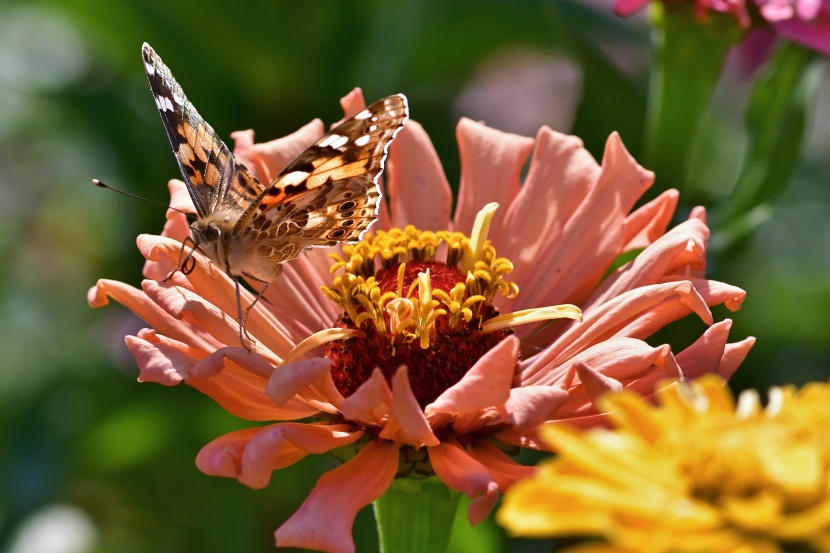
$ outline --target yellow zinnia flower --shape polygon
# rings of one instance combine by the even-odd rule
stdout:
[[[675,383],[658,391],[659,404],[654,406],[632,392],[610,394],[601,400],[616,428],[582,433],[565,425],[553,424],[540,429],[541,436],[560,456],[544,463],[537,475],[522,481],[509,490],[496,519],[513,534],[534,537],[590,535],[603,537],[609,544],[581,547],[580,551],[741,553],[798,550],[830,551],[830,434],[830,385],[814,383],[800,390],[790,387],[770,389],[768,405],[763,409],[756,391],[743,392],[736,402],[721,378],[709,374],[690,384]]]

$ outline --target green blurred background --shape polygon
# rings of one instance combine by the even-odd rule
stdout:
[[[568,2],[521,1],[289,2],[143,1],[0,1],[0,9],[0,315],[0,551],[4,553],[272,552],[274,529],[295,510],[320,474],[336,462],[320,455],[276,473],[267,490],[252,491],[233,481],[204,476],[193,463],[201,446],[224,432],[246,426],[185,385],[174,389],[136,383],[137,370],[122,341],[144,325],[118,304],[94,312],[86,305],[86,291],[100,276],[138,284],[143,260],[133,245],[137,234],[161,230],[164,209],[92,187],[91,177],[166,203],[166,180],[179,175],[144,76],[139,50],[145,40],[161,55],[201,113],[224,138],[237,129],[254,128],[261,140],[283,136],[317,116],[329,123],[340,118],[339,97],[360,85],[369,101],[397,91],[408,94],[413,117],[424,125],[436,145],[451,183],[458,182],[459,166],[453,130],[460,115],[482,120],[499,129],[532,135],[541,124],[580,135],[597,158],[610,131],[617,130],[636,157],[641,150],[649,59],[648,26],[643,18],[621,21],[611,14],[612,1]],[[711,260],[710,276],[746,288],[749,299],[734,316],[733,339],[755,334],[759,341],[732,383],[737,389],[828,378],[830,315],[830,131],[821,125],[830,116],[830,95],[824,85],[815,99],[801,162],[768,221],[738,248]],[[754,53],[731,57],[709,113],[691,179],[698,181],[696,202],[717,203],[735,178],[744,144],[741,117]],[[509,552],[551,551],[552,543],[508,539],[489,521],[471,530],[460,521],[452,551]],[[360,513],[355,530],[358,551],[377,551],[371,509]],[[658,181],[658,189],[678,185]]]

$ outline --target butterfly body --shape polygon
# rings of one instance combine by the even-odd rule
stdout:
[[[389,146],[408,118],[408,106],[405,96],[398,94],[381,99],[339,125],[298,156],[270,184],[264,185],[240,162],[189,102],[167,67],[146,42],[141,50],[145,69],[154,98],[197,215],[191,226],[191,237],[197,249],[235,281],[241,343],[246,347],[239,278],[244,277],[268,284],[280,275],[283,263],[295,258],[305,249],[357,241],[376,220],[381,196],[378,179],[383,170]]]

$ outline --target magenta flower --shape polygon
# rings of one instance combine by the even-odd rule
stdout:
[[[688,220],[667,231],[679,196],[673,189],[637,209],[632,207],[653,182],[653,174],[636,164],[616,134],[610,135],[601,165],[588,154],[579,139],[542,128],[534,139],[504,133],[462,118],[457,133],[463,171],[454,215],[450,188],[428,136],[417,122],[410,121],[390,149],[379,221],[364,242],[330,250],[312,249],[288,264],[250,313],[246,328],[256,343],[252,353],[239,347],[234,283],[202,257],[192,272],[161,282],[175,266],[188,228],[183,214],[170,210],[162,236],[140,235],[137,245],[147,260],[141,289],[103,279],[89,293],[89,304],[102,307],[110,297],[132,309],[152,327],[125,339],[141,370],[140,380],[172,385],[184,382],[209,395],[226,410],[244,419],[269,422],[217,438],[198,453],[197,466],[207,474],[231,477],[255,489],[268,485],[272,473],[308,455],[332,452],[346,463],[322,476],[299,510],[276,531],[276,544],[343,553],[354,551],[351,529],[356,512],[382,495],[396,478],[435,478],[473,498],[468,517],[473,524],[488,516],[500,492],[536,469],[517,464],[504,450],[547,447],[536,437],[539,424],[564,420],[585,427],[603,422],[594,400],[607,391],[628,389],[650,397],[657,382],[714,373],[728,378],[742,361],[755,340],[727,343],[731,320],[714,323],[709,306],[720,304],[736,311],[746,295],[741,289],[704,278],[707,231],[704,209],[695,209]],[[323,134],[323,124],[317,119],[288,137],[255,145],[252,130],[235,133],[235,154],[264,181]],[[710,326],[696,342],[676,354],[668,344],[651,346],[644,340],[667,324],[692,313]],[[193,211],[182,182],[171,181],[171,207]],[[363,97],[358,89],[341,101],[347,116],[363,109]],[[633,260],[607,274],[619,255],[640,250]],[[529,155],[531,159],[526,179],[519,177]]]
[[[757,0],[762,16],[770,23],[777,33],[788,38],[793,41],[826,55],[830,55],[830,0]]]
[[[732,15],[741,27],[749,27],[751,21],[746,4],[746,0],[689,0],[689,4],[693,4],[697,19],[701,21],[705,20],[707,13],[711,11]],[[647,6],[650,0],[617,0],[614,7],[615,13],[620,16],[627,17]]]
[[[755,0],[755,5],[763,18],[775,32],[797,43],[830,56],[830,0]],[[752,22],[749,13],[746,0],[693,0],[696,15],[701,20],[705,19],[707,12],[713,11],[733,15],[741,27],[748,28]],[[621,16],[629,16],[648,5],[649,0],[617,0],[614,7],[615,12]]]

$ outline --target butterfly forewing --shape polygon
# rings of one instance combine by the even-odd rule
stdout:
[[[228,148],[188,101],[181,88],[167,67],[151,47],[145,43],[142,52],[145,69],[152,92],[182,174],[199,216],[204,217],[220,210],[242,214],[262,192],[264,187],[244,166],[235,159]]]
[[[240,219],[236,227],[243,233],[248,227],[262,239],[263,254],[270,249],[273,257],[279,257],[288,246],[283,244],[285,235],[293,237],[301,247],[332,245],[335,241],[357,241],[376,219],[380,194],[377,180],[382,171],[388,148],[397,133],[403,126],[408,116],[408,106],[404,95],[392,95],[376,102],[335,128],[290,163]]]

